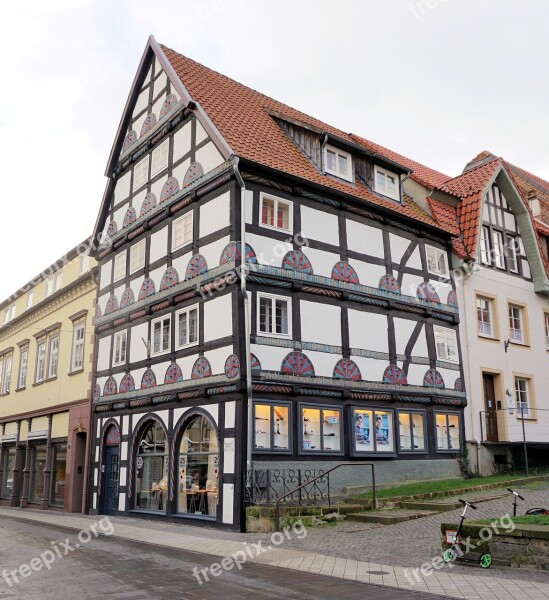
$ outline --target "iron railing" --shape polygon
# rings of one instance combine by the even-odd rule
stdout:
[[[246,505],[254,505],[273,506],[279,496],[285,496],[287,504],[301,505],[305,503],[311,504],[326,503],[329,495],[329,479],[325,475],[324,470],[304,469],[254,469],[245,472],[245,499]],[[302,490],[301,486],[314,480],[314,485],[310,489]]]

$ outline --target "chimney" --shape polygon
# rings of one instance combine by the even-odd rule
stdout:
[[[534,217],[538,217],[540,215],[541,211],[540,203],[535,190],[531,188],[527,193],[527,197],[529,206],[532,212]]]

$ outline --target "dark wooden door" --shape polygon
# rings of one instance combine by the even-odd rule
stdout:
[[[489,374],[483,374],[483,382],[485,405],[486,440],[489,442],[498,442],[498,433],[497,418],[494,379],[494,376]]]
[[[119,446],[105,446],[105,457],[103,506],[103,513],[112,516],[116,514],[118,495],[119,467]]]

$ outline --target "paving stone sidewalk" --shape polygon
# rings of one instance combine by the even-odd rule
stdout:
[[[459,565],[433,572],[429,577],[417,577],[410,572],[440,554],[440,523],[458,519],[460,510],[388,526],[346,522],[318,529],[309,529],[303,540],[293,535],[276,548],[270,534],[246,534],[120,517],[112,517],[116,536],[125,539],[222,557],[228,556],[242,549],[245,543],[262,542],[265,548],[272,546],[271,550],[253,558],[253,562],[397,588],[427,592],[457,598],[496,600],[549,598],[549,574],[532,570],[492,568],[488,571]],[[0,508],[0,517],[20,518],[78,530],[88,527],[97,517],[85,515],[69,515],[51,511],[40,511]],[[502,516],[513,510],[509,496],[479,504],[474,518]],[[522,515],[528,507],[549,504],[547,490],[530,490],[523,488],[527,499],[518,512]]]

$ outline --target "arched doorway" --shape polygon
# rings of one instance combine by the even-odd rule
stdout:
[[[183,513],[216,517],[218,500],[219,462],[219,444],[216,430],[211,420],[202,414],[192,418],[187,424],[182,433],[178,456],[178,482],[177,513]]]
[[[142,509],[166,511],[168,469],[168,456],[166,434],[162,425],[157,420],[151,420],[146,425],[139,439],[136,452],[136,499],[135,508]]]
[[[105,434],[103,452],[103,508],[102,512],[107,515],[116,515],[118,494],[120,445],[120,431],[118,425],[114,423],[110,425]]]

